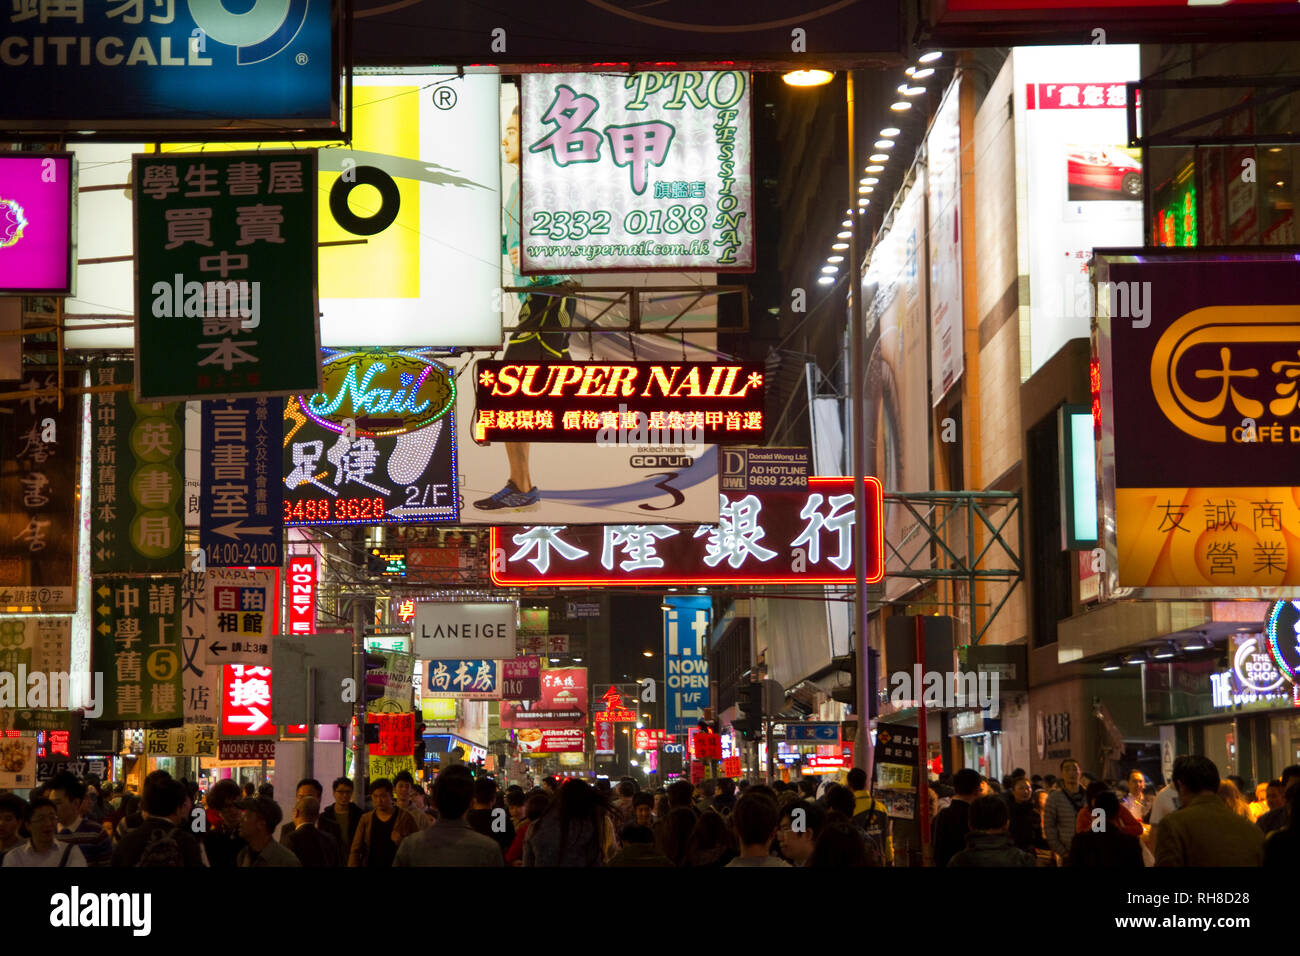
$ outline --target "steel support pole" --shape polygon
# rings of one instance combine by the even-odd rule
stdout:
[[[867,549],[865,479],[867,468],[866,445],[866,382],[865,329],[862,311],[860,234],[862,226],[862,217],[854,200],[857,194],[855,101],[853,72],[846,72],[847,137],[847,180],[851,226],[849,244],[849,305],[852,402],[851,408],[855,517],[853,532],[855,582],[854,628],[857,672],[856,676],[858,722],[859,726],[854,748],[854,766],[862,768],[870,775],[873,754],[870,733],[870,656],[868,652],[868,611],[866,576]]]
[[[364,812],[366,805],[366,795],[367,753],[365,741],[366,707],[366,676],[364,657],[364,627],[362,602],[354,598],[353,609],[353,659],[354,693],[354,720],[355,724],[354,745],[356,776],[354,783],[354,801]]]

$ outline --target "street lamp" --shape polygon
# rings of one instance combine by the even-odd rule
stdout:
[[[852,434],[855,517],[853,532],[855,583],[854,619],[858,653],[857,698],[855,705],[859,722],[854,765],[869,770],[872,761],[872,747],[869,729],[868,670],[871,656],[867,652],[867,617],[866,564],[867,548],[865,491],[867,410],[865,379],[866,364],[859,237],[861,218],[837,235],[837,239],[848,240],[849,276],[850,366],[852,370]],[[856,163],[856,139],[854,74],[851,69],[846,72],[847,153],[848,197],[857,196]],[[894,127],[885,127],[878,134],[883,140],[891,140],[902,131]],[[895,112],[911,109],[911,102],[901,101],[890,106]],[[785,81],[791,85],[814,85],[801,77],[798,81],[788,74]],[[817,282],[828,285],[835,281],[833,276],[823,274]],[[859,213],[863,212],[870,200],[861,197],[858,204]],[[942,54],[926,54],[920,61],[926,64]],[[816,85],[830,82],[829,74]],[[884,170],[867,167],[870,173]]]

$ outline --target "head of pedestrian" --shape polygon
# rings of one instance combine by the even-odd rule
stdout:
[[[1011,791],[1014,799],[1017,803],[1028,804],[1031,800],[1033,791],[1030,781],[1024,777],[1015,778]]]
[[[298,796],[295,806],[293,818],[295,828],[307,825],[313,825],[317,823],[320,811],[320,800],[314,795]]]
[[[1265,801],[1269,810],[1271,811],[1280,809],[1286,805],[1286,792],[1281,779],[1266,782]]]
[[[1006,801],[995,795],[986,795],[975,800],[970,804],[969,825],[972,832],[987,833],[999,833],[1009,831],[1009,815]]]
[[[239,834],[254,850],[259,851],[269,842],[281,821],[282,813],[278,805],[271,798],[259,797],[241,799],[238,805],[243,812]]]
[[[635,823],[640,826],[650,826],[653,821],[654,796],[648,792],[643,791],[636,794],[633,798],[633,806],[635,817]]]
[[[620,779],[617,789],[619,799],[630,799],[636,794],[637,790],[636,783],[630,778],[624,778]]]
[[[953,779],[953,787],[955,791],[955,798],[969,803],[979,798],[981,794],[983,779],[978,772],[970,768],[963,768],[955,773]]]
[[[462,819],[470,808],[471,802],[478,802],[478,784],[488,781],[475,781],[469,770],[462,765],[453,765],[443,769],[437,776],[433,789],[433,796],[439,824]],[[487,804],[491,806],[491,796]]]
[[[743,856],[767,856],[779,825],[779,811],[776,801],[767,795],[750,791],[741,797],[731,815],[730,820]]]
[[[555,776],[551,775],[544,778],[542,782],[543,788],[549,793],[554,794],[558,791],[559,785],[559,781]]]
[[[1300,786],[1300,764],[1286,766],[1281,772],[1280,777],[1283,786],[1284,794],[1288,794],[1294,788]]]
[[[847,784],[850,790],[856,793],[867,790],[867,775],[864,769],[855,767],[849,771],[847,779]]]
[[[506,792],[504,799],[507,811],[512,821],[517,824],[524,819],[527,796],[522,790],[512,789]]]
[[[787,860],[796,865],[804,865],[812,854],[818,837],[826,823],[827,811],[814,802],[798,802],[783,809],[778,832],[778,838],[782,854]]]
[[[304,778],[298,782],[295,793],[295,799],[301,799],[308,796],[313,797],[318,801],[318,806],[323,794],[323,786],[319,781],[312,778]]]
[[[837,812],[850,819],[854,816],[855,798],[852,792],[847,788],[839,784],[833,784],[825,791],[825,804],[828,809]]]
[[[1067,791],[1072,791],[1079,787],[1082,775],[1080,764],[1076,759],[1066,758],[1060,763],[1061,781]]]
[[[1199,755],[1189,755],[1180,765],[1176,762],[1173,774],[1173,782],[1179,797],[1180,806],[1186,806],[1189,800],[1198,795],[1205,793],[1217,794],[1221,779],[1217,766],[1206,757]]]
[[[333,783],[333,794],[336,806],[342,808],[347,806],[352,800],[354,790],[354,786],[352,780],[346,777],[339,777]]]
[[[1145,792],[1146,786],[1145,775],[1139,770],[1135,770],[1130,773],[1127,782],[1129,795],[1136,798],[1141,798]]]
[[[668,804],[670,808],[688,807],[692,805],[694,787],[690,782],[685,780],[678,780],[668,786],[666,795]]]
[[[33,848],[38,852],[47,852],[52,848],[58,825],[58,814],[54,803],[46,797],[35,797],[28,804],[25,822]]]
[[[375,811],[384,816],[391,814],[394,809],[393,783],[386,778],[380,778],[371,782],[371,797]]]
[[[87,789],[72,772],[65,771],[56,775],[51,782],[48,794],[56,809],[59,826],[66,829],[74,826],[83,814],[83,807]]]
[[[149,818],[163,818],[178,822],[178,817],[185,799],[185,790],[181,782],[171,779],[169,775],[165,779],[147,780],[143,800],[143,809]]]
[[[409,805],[414,787],[414,780],[412,774],[408,771],[404,770],[397,773],[393,779],[395,801],[399,807],[405,808]]]
[[[0,794],[0,849],[7,849],[19,842],[19,831],[26,814],[26,804],[22,799],[11,793]]]
[[[238,803],[241,798],[241,789],[234,780],[224,779],[214,783],[207,791],[207,805],[210,816],[219,820],[224,830],[234,834],[240,826],[240,812]]]
[[[1093,811],[1093,820],[1096,820],[1096,811],[1100,810],[1103,815],[1104,825],[1108,830],[1113,824],[1117,824],[1120,813],[1120,807],[1117,795],[1103,784],[1101,790],[1089,795],[1089,805]]]
[[[471,808],[477,810],[489,810],[494,807],[498,791],[497,781],[487,777],[482,777],[473,780]]]

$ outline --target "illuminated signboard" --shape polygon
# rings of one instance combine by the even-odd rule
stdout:
[[[631,362],[516,363],[480,360],[476,365],[477,415],[474,425],[476,439],[492,441],[537,441],[657,444],[689,444],[735,442],[761,443],[764,433],[765,372],[764,365],[691,362],[671,363]]]
[[[226,664],[222,671],[222,684],[221,737],[269,736],[276,733],[276,727],[271,721],[271,695],[272,679],[270,667],[236,664]]]
[[[426,666],[426,685],[429,692],[449,697],[479,699],[501,699],[500,674],[501,661],[497,660],[454,658],[429,660]]]
[[[1226,258],[1186,252],[1134,255],[1099,252],[1098,283],[1109,283],[1098,323],[1103,429],[1100,467],[1108,516],[1100,527],[1114,529],[1107,569],[1111,588],[1180,588],[1179,597],[1287,598],[1300,583],[1300,556],[1294,535],[1300,526],[1300,505],[1294,496],[1295,452],[1300,443],[1300,361],[1300,305],[1291,255]]]
[[[289,623],[289,634],[294,635],[314,634],[316,630],[315,611],[315,595],[318,577],[318,568],[315,556],[295,556],[290,558],[286,581],[290,590],[288,603]]]
[[[27,130],[195,130],[239,127],[292,132],[301,140],[339,133],[339,14],[331,0],[258,0],[226,10],[220,0],[155,0],[149,3],[78,3],[16,4],[0,34],[0,73],[11,90],[24,90],[0,103],[0,128]]]
[[[624,706],[622,694],[615,688],[611,686],[599,700],[596,716],[602,721],[613,722],[635,722],[638,718],[637,712],[633,709]]]
[[[1279,601],[1272,606],[1267,621],[1267,649],[1280,675],[1300,687],[1300,601]],[[1256,683],[1266,681],[1269,675],[1262,669],[1255,674]]]
[[[1197,212],[1197,201],[1195,185],[1195,166],[1189,163],[1176,177],[1156,189],[1154,200],[1156,213],[1153,225],[1153,245],[1163,247],[1193,247],[1198,245]]]
[[[500,708],[500,724],[503,729],[520,729],[534,727],[556,729],[586,726],[588,714],[587,685],[587,669],[580,668],[545,668],[541,673],[541,697],[535,701],[512,702],[503,701]]]
[[[490,545],[495,556],[491,578],[499,586],[580,585],[787,584],[851,584],[854,580],[851,538],[855,518],[852,477],[810,477],[807,492],[723,493],[720,497],[720,523],[716,525],[614,525],[558,527],[492,528]],[[867,582],[876,583],[884,576],[883,497],[880,481],[868,476],[866,483],[868,529]]]
[[[457,517],[456,487],[455,382],[448,369],[428,356],[426,349],[325,351],[322,393],[289,398],[284,411],[284,520],[286,525],[384,524],[451,521]]]
[[[525,73],[518,146],[522,164],[521,270],[523,274],[655,269],[752,272],[754,260],[750,76],[745,71],[712,72],[642,72],[629,75],[607,72],[573,74]]]
[[[73,271],[71,262],[72,248],[74,167],[71,153],[0,153],[0,293],[50,294],[61,295],[71,292]]]
[[[662,729],[639,728],[634,730],[634,748],[640,750],[649,750],[656,749],[667,742],[666,731]]]

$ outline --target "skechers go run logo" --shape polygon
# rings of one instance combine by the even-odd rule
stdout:
[[[11,36],[0,38],[0,64],[7,66],[88,65],[115,66],[211,66],[214,62],[206,54],[208,40],[236,49],[236,64],[246,66],[269,60],[290,45],[305,25],[311,0],[255,0],[251,9],[241,14],[228,12],[219,0],[186,0],[196,30],[190,32],[182,21],[175,35],[103,36]],[[150,24],[160,23],[151,15]]]

